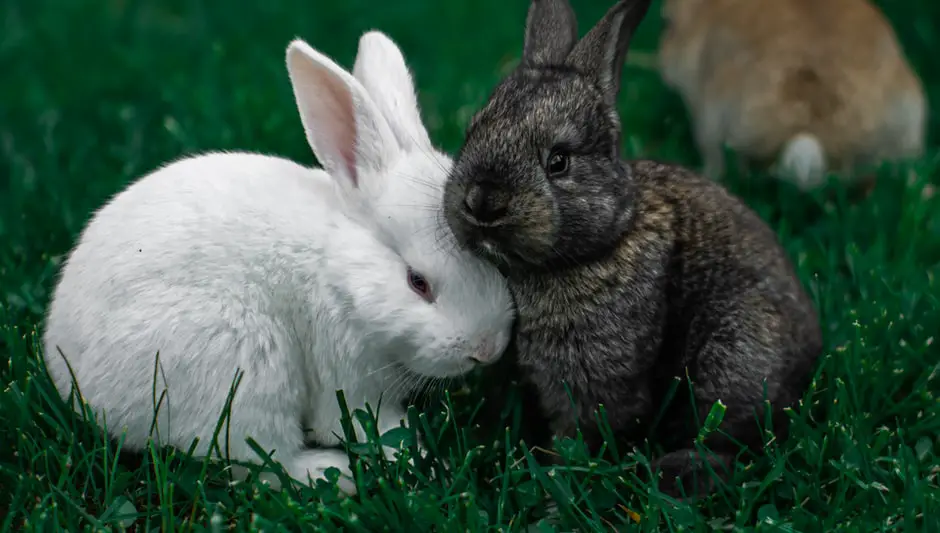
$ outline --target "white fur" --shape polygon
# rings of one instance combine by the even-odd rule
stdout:
[[[399,49],[381,32],[367,32],[360,40],[359,46],[361,51],[357,56],[353,69],[353,74],[370,94],[377,107],[387,116],[399,117],[399,120],[389,121],[389,125],[399,144],[410,149],[427,150],[430,145],[430,141],[419,114],[414,91],[392,91],[386,90],[388,86],[411,86],[412,82],[407,69],[387,69],[386,64],[404,64],[404,59]]]
[[[331,465],[350,476],[345,454],[333,449],[304,449],[304,427],[321,445],[337,445],[343,433],[335,391],[343,388],[350,409],[379,406],[378,428],[381,433],[400,425],[404,414],[401,401],[421,376],[441,377],[462,375],[480,361],[493,363],[507,347],[514,311],[506,283],[494,268],[457,249],[440,213],[443,185],[452,160],[432,148],[417,108],[410,75],[397,46],[381,34],[370,31],[360,41],[358,77],[381,96],[372,97],[358,80],[299,40],[287,48],[288,69],[309,143],[326,170],[310,169],[277,157],[243,153],[214,153],[175,161],[130,185],[94,214],[64,266],[48,312],[44,335],[46,365],[60,393],[67,396],[72,384],[64,356],[71,365],[84,400],[103,418],[113,436],[124,432],[128,448],[141,449],[150,437],[185,450],[198,437],[197,455],[209,455],[210,441],[237,370],[244,373],[233,402],[230,422],[219,439],[224,452],[227,433],[230,458],[242,461],[259,461],[244,439],[251,437],[297,480],[320,477]],[[408,287],[407,266],[427,276],[436,297],[431,304]],[[155,434],[150,434],[154,413],[154,379],[157,398],[166,390]],[[394,132],[408,131],[413,142],[405,143]],[[353,494],[355,486],[346,478],[340,488]]]
[[[822,145],[817,137],[806,132],[795,136],[787,142],[781,151],[779,162],[780,171],[784,177],[792,179],[801,189],[806,190],[816,187],[824,180],[827,170],[826,156]]]

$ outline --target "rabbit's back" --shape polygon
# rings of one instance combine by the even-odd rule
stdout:
[[[921,83],[908,64],[892,27],[882,14],[866,0],[784,0],[772,3],[737,0],[706,0],[687,26],[678,25],[663,41],[666,61],[678,64],[680,56],[686,70],[678,84],[706,128],[723,129],[727,145],[758,159],[772,159],[791,138],[804,132],[817,137],[833,160],[849,160],[866,152],[882,152],[893,157],[919,151],[921,142],[910,125],[922,120],[925,103]]]
[[[302,358],[310,340],[299,336],[313,324],[318,302],[328,309],[330,300],[325,277],[324,249],[335,245],[329,236],[341,233],[350,245],[369,236],[350,225],[337,208],[330,177],[285,160],[260,155],[221,153],[177,161],[132,184],[94,214],[64,266],[48,312],[44,338],[47,367],[60,392],[69,393],[71,378],[64,354],[87,401],[107,415],[110,428],[128,427],[128,445],[140,446],[150,427],[155,385],[157,398],[168,382],[170,426],[162,428],[170,443],[188,446],[192,435],[202,435],[218,418],[238,369],[246,373],[238,394],[253,395],[252,406],[268,403],[272,409],[300,410],[308,384]]]
[[[631,163],[638,181],[642,206],[636,222],[646,230],[658,233],[673,242],[668,261],[668,309],[659,370],[666,376],[681,375],[688,368],[701,390],[699,401],[722,401],[729,406],[729,417],[739,417],[753,399],[761,397],[763,384],[767,379],[768,400],[780,407],[792,405],[802,396],[823,343],[816,310],[773,230],[749,207],[712,181],[681,168],[649,161]],[[708,350],[709,345],[726,348]]]

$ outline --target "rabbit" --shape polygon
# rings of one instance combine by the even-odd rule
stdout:
[[[134,182],[95,212],[65,261],[48,310],[43,339],[47,369],[60,394],[69,395],[74,380],[79,395],[104,421],[113,437],[125,433],[124,447],[139,451],[149,441],[157,397],[166,389],[154,433],[159,441],[186,450],[196,438],[195,455],[205,457],[237,371],[243,372],[227,424],[229,458],[244,462],[261,462],[245,440],[250,436],[299,483],[322,477],[330,466],[339,469],[341,494],[357,494],[346,453],[337,449],[343,432],[336,390],[343,389],[349,409],[377,407],[377,428],[381,434],[403,423],[405,394],[432,378],[455,377],[498,360],[509,342],[515,312],[507,283],[495,267],[457,248],[442,218],[443,185],[452,159],[433,148],[419,112],[410,74],[399,48],[380,31],[362,34],[352,75],[301,40],[292,41],[286,51],[286,63],[306,137],[323,168],[309,168],[283,158],[253,153],[212,153],[179,159]],[[322,447],[304,448],[308,436]]]
[[[867,0],[782,0],[758,3],[752,0],[665,0],[661,6],[665,24],[658,53],[658,69],[665,84],[680,94],[692,118],[694,136],[703,159],[705,175],[717,180],[725,173],[724,146],[734,150],[745,173],[753,162],[769,168],[773,174],[807,191],[822,185],[830,169],[845,176],[888,160],[916,159],[924,153],[928,106],[921,81],[909,65],[889,21]]]
[[[764,390],[785,436],[784,408],[796,405],[809,385],[822,347],[822,335],[816,309],[774,231],[748,206],[717,183],[684,168],[652,160],[621,160],[621,128],[616,106],[623,64],[632,34],[648,10],[650,0],[620,0],[579,40],[575,16],[567,0],[533,0],[528,10],[522,58],[516,69],[500,81],[471,120],[445,186],[445,217],[460,246],[495,265],[507,278],[516,306],[516,323],[509,351],[515,353],[519,373],[534,389],[554,437],[576,437],[578,430],[591,453],[598,453],[605,439],[593,412],[602,405],[618,446],[637,446],[647,438],[665,448],[653,461],[654,471],[663,476],[659,489],[674,496],[685,490],[709,492],[718,484],[703,469],[729,465],[739,450],[734,441],[758,448],[765,442],[754,413],[764,413]],[[704,463],[694,454],[698,427],[716,401],[726,405],[724,422],[703,441],[714,453]],[[678,394],[669,402],[670,387],[679,381]],[[664,422],[651,426],[662,408]]]

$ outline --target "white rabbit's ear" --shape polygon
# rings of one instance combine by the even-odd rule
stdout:
[[[291,42],[286,51],[287,67],[301,119],[309,144],[326,171],[337,179],[345,181],[358,189],[368,187],[362,180],[363,176],[381,177],[401,151],[387,123],[362,85],[352,76],[329,58],[313,49],[300,39]]]
[[[421,118],[411,74],[400,49],[388,36],[378,31],[368,31],[360,39],[353,74],[362,84],[385,117],[401,147],[405,149],[413,148],[426,149],[430,147],[429,136]]]

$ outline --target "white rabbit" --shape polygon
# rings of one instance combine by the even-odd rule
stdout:
[[[233,400],[229,429],[229,457],[242,461],[260,461],[245,441],[250,436],[300,482],[320,477],[331,466],[350,476],[347,455],[338,449],[305,449],[304,427],[321,446],[337,446],[343,433],[335,390],[343,389],[350,409],[381,405],[377,419],[380,434],[402,423],[404,395],[423,379],[463,375],[476,365],[496,362],[508,344],[515,309],[504,279],[494,268],[457,249],[441,215],[443,185],[452,160],[434,149],[422,124],[409,71],[397,46],[383,34],[372,30],[361,37],[353,76],[299,39],[287,48],[287,66],[307,139],[325,170],[307,168],[285,159],[248,153],[215,153],[178,160],[133,183],[94,214],[65,263],[48,312],[44,335],[45,363],[61,395],[67,396],[73,385],[66,358],[83,397],[115,436],[125,431],[125,446],[140,450],[150,438],[187,450],[197,437],[196,455],[210,454],[210,442],[238,369],[244,373]],[[157,396],[166,390],[154,433],[154,376]],[[341,478],[341,490],[353,495],[357,487]]]

